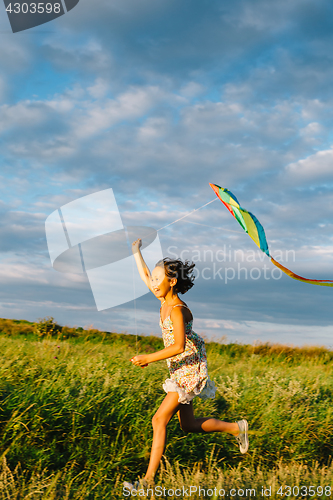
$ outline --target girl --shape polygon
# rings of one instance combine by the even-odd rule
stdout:
[[[142,256],[140,249],[142,242],[140,238],[132,244],[132,248],[140,276],[148,287],[161,302],[160,315],[160,323],[165,348],[155,353],[135,356],[131,360],[135,366],[143,367],[153,362],[166,359],[170,374],[170,378],[166,379],[163,388],[167,394],[152,420],[153,432],[153,440],[149,465],[143,483],[153,482],[154,477],[165,449],[166,441],[166,426],[176,412],[182,429],[186,432],[226,432],[235,436],[239,444],[241,453],[246,453],[248,449],[248,424],[245,419],[234,423],[227,423],[214,418],[195,418],[193,412],[193,400],[196,395],[204,399],[215,397],[215,385],[208,376],[206,352],[203,339],[192,330],[193,317],[189,308],[178,296],[179,293],[184,294],[193,286],[194,277],[192,273],[195,264],[167,258],[159,261],[151,274]],[[140,484],[137,480],[134,484],[124,482],[124,487],[137,490]]]

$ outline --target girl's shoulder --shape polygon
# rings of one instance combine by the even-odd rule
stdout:
[[[185,323],[189,323],[189,322],[193,321],[193,316],[190,309],[186,304],[182,302],[182,303],[175,304],[172,308],[170,312],[170,317],[171,315],[171,314],[175,307],[176,308],[180,308],[182,312],[184,317]],[[181,308],[184,308],[183,311]]]

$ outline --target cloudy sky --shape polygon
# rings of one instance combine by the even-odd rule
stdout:
[[[112,187],[124,224],[160,228],[216,198],[208,183],[214,183],[232,190],[242,206],[255,214],[264,227],[272,256],[305,278],[333,279],[333,6],[329,0],[300,0],[273,2],[265,0],[223,2],[219,0],[82,0],[68,14],[41,26],[13,34],[3,4],[0,19],[0,190],[0,255],[1,317],[31,320],[53,315],[59,324],[95,327],[109,331],[159,334],[158,317],[159,303],[150,293],[130,303],[98,312],[86,274],[60,273],[51,267],[45,233],[45,219],[54,211],[73,200]],[[332,306],[333,288],[304,284],[279,274],[218,200],[159,232],[164,256],[181,256],[195,261],[197,268],[196,286],[183,297],[193,310],[195,330],[207,338],[248,343],[260,341],[333,346]]]

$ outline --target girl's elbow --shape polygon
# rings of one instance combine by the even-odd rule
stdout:
[[[183,345],[179,346],[178,345],[177,354],[182,354],[185,350],[185,346]]]

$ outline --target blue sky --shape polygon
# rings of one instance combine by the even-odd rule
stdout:
[[[0,257],[1,317],[33,320],[51,315],[61,324],[96,327],[110,331],[135,333],[134,303],[98,312],[86,276],[57,273],[50,265],[44,227],[47,216],[62,205],[87,194],[112,187],[124,222],[128,225],[145,225],[159,228],[215,198],[208,183],[215,183],[234,191],[242,206],[254,213],[263,224],[272,255],[301,276],[317,279],[333,279],[333,133],[333,21],[332,2],[295,0],[291,2],[190,0],[127,0],[83,0],[68,14],[40,27],[13,34],[4,11],[0,19],[0,181]],[[285,276],[274,280],[269,259],[263,260],[252,241],[217,201],[159,233],[164,255],[180,254],[197,260],[198,278],[192,290],[184,297],[193,310],[196,330],[208,338],[249,343],[264,341],[285,343],[333,345],[331,304],[333,289],[302,284]],[[136,301],[137,332],[159,334],[157,300],[148,294]],[[225,283],[225,267],[235,270],[236,278]],[[216,261],[221,248],[231,257],[224,262]],[[239,266],[248,270],[248,280],[244,270],[237,276]],[[295,258],[286,262],[287,252]]]

